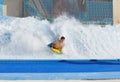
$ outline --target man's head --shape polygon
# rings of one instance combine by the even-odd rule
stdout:
[[[66,40],[65,39],[65,37],[63,36],[59,39],[62,41]]]

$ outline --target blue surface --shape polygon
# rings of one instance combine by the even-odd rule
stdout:
[[[85,79],[89,80],[87,79],[93,79],[94,80],[99,79],[103,80],[101,79],[120,79],[120,72],[101,72],[97,73],[93,72],[95,73],[0,73],[0,80],[60,80],[64,79],[65,81],[65,79],[70,80],[74,80]]]
[[[0,60],[0,73],[83,73],[100,72],[120,72],[120,60]]]

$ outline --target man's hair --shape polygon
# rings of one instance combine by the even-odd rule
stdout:
[[[61,39],[65,39],[64,35],[63,37],[62,35]]]

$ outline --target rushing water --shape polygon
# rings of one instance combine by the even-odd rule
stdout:
[[[61,17],[54,19],[54,21],[52,23],[46,20],[41,20],[41,21],[33,17],[20,18],[16,18],[0,17],[0,59],[65,59],[109,59],[107,58],[114,59],[119,59],[120,57],[120,25],[114,26],[107,25],[104,27],[102,27],[98,25],[84,25],[74,18],[73,17],[61,16]],[[56,37],[58,34],[62,35],[66,37],[65,44],[65,46],[63,50],[64,51],[64,55],[58,55],[50,51],[50,50],[47,45],[48,44],[56,39]]]

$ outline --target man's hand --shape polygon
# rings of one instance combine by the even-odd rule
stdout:
[[[59,37],[60,37],[60,34],[56,35]]]

